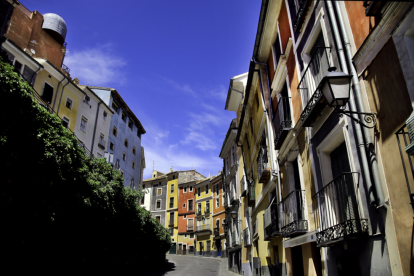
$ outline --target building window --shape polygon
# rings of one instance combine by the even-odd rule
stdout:
[[[84,117],[82,117],[80,126],[80,130],[85,133],[86,133],[87,121],[88,120]]]
[[[135,162],[133,160],[132,164],[132,168],[135,169]]]
[[[132,151],[135,156],[136,154],[136,149],[137,148],[133,147]]]
[[[97,158],[102,158],[102,154],[98,152],[97,153]]]
[[[128,140],[126,138],[124,142],[125,147],[128,147]]]
[[[217,184],[216,187],[216,195],[219,195],[219,184]]]
[[[175,178],[175,174],[173,177],[173,181]]]
[[[104,136],[101,132],[99,139],[99,141],[98,146],[102,148],[103,150],[105,147],[105,143]]]
[[[170,194],[171,193],[175,192],[174,191],[174,184],[171,184]]]
[[[184,215],[183,218],[186,219],[187,219],[187,215]]]
[[[65,116],[63,116],[62,119],[62,125],[66,128],[70,127],[69,126],[70,120]]]
[[[124,170],[121,170],[121,174],[124,179]]]
[[[126,115],[123,111],[122,114],[122,119],[126,124]]]
[[[184,234],[184,238],[187,238],[187,234]]]
[[[187,186],[184,186],[183,191],[185,193],[187,193]]]
[[[161,200],[157,200],[156,205],[156,209],[160,209],[161,207]]]
[[[174,208],[174,197],[170,197],[169,208]]]
[[[71,110],[72,108],[72,100],[69,98],[66,99],[66,105],[65,103],[66,108],[67,108]]]
[[[186,203],[183,203],[183,208],[186,208]]]
[[[91,105],[90,102],[90,97],[89,96],[85,96],[85,98],[84,102],[89,105]]]
[[[112,132],[115,137],[117,137],[117,129],[114,125],[113,130]]]
[[[110,150],[114,151],[112,150],[114,150],[114,145],[111,141],[110,144]]]
[[[14,66],[18,71],[20,74],[21,72],[21,70],[23,66],[20,62],[16,60]]]
[[[45,101],[50,104],[52,100],[53,96],[53,88],[52,86],[45,82],[42,95],[41,98]]]
[[[123,161],[126,161],[126,154],[127,153],[123,152],[123,156],[122,157]]]
[[[190,239],[194,239],[194,234],[190,234]],[[190,246],[190,248],[194,247],[192,246]],[[191,250],[192,249],[190,249],[190,250]]]
[[[103,118],[106,122],[107,118],[107,112],[104,111],[103,114]]]
[[[133,127],[133,122],[130,120],[129,119],[128,126],[132,131]]]
[[[160,222],[160,220],[161,216],[156,216],[156,220],[159,224]]]
[[[208,194],[209,192],[209,187],[207,184],[205,187],[205,193]]]
[[[115,113],[118,113],[118,110],[119,108],[115,102],[112,102],[112,108],[113,108]]]
[[[194,191],[193,190],[193,186],[188,187],[190,188],[190,192]]]
[[[158,188],[157,191],[157,195],[162,195],[162,188]]]
[[[219,198],[216,198],[216,208],[220,207],[219,206]]]
[[[193,209],[193,200],[188,200],[188,211],[192,211]]]
[[[200,198],[201,192],[201,187],[196,188],[198,189],[197,192],[197,193]]]

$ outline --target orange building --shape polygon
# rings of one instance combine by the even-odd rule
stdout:
[[[225,210],[223,196],[224,198],[223,188],[222,175],[220,171],[217,176],[213,176],[211,182],[212,189],[213,193],[213,208],[212,220],[214,231],[213,230],[214,238],[214,247],[213,256],[216,257],[218,256],[225,257],[224,252],[225,248],[224,244],[226,240],[225,237],[225,233],[222,224],[225,217]]]
[[[196,183],[196,181],[189,181],[191,182],[179,183],[178,186],[178,234],[177,245],[172,245],[177,247],[177,254],[194,254],[194,243],[195,235],[194,237],[195,229],[195,190],[194,186]]]

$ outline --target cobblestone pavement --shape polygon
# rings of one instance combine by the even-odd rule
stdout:
[[[165,276],[163,275],[172,276],[191,276],[195,275],[200,276],[235,276],[239,275],[227,270],[227,258],[219,258],[201,257],[193,256],[171,255],[167,255],[167,264],[165,268],[161,271],[154,272],[146,276]]]

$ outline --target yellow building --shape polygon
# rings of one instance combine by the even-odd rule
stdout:
[[[171,171],[167,175],[168,179],[167,186],[167,204],[166,208],[167,216],[167,225],[169,232],[171,236],[172,242],[178,241],[178,194],[179,190],[178,185],[178,178],[179,172],[173,172],[171,168]]]
[[[214,247],[214,243],[212,233],[213,233],[212,210],[212,203],[213,193],[211,185],[211,177],[203,180],[197,181],[195,185],[195,197],[196,219],[196,255],[208,256],[212,256],[212,251]]]

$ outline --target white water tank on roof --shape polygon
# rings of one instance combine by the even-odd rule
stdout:
[[[42,28],[46,31],[53,37],[62,45],[65,41],[66,34],[67,32],[67,28],[66,23],[63,18],[56,14],[52,13],[45,13],[47,14],[43,14],[44,22],[43,20]]]

